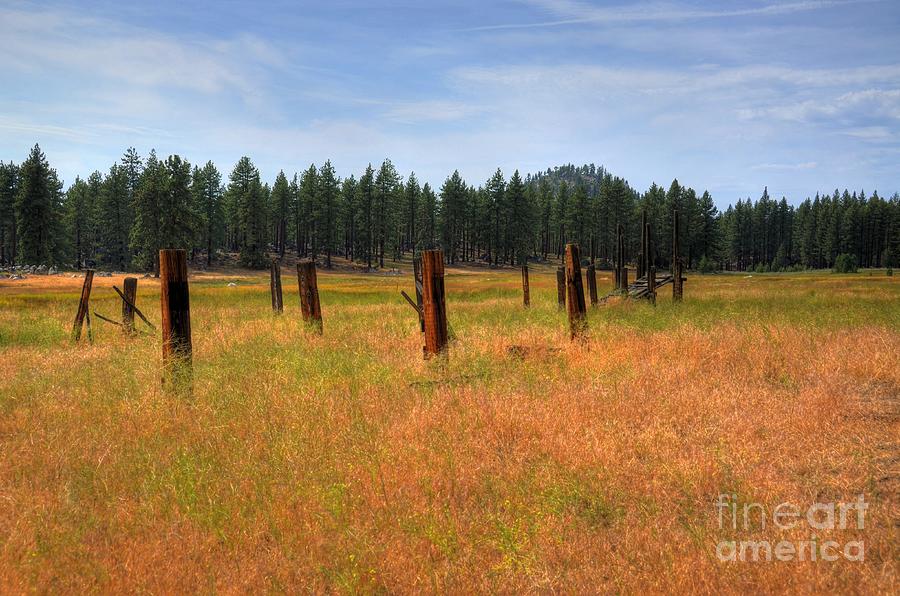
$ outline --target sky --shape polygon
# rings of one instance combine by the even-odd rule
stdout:
[[[105,171],[132,145],[143,157],[153,148],[163,157],[176,152],[197,165],[212,159],[225,176],[241,156],[249,155],[268,182],[282,169],[289,175],[330,158],[339,175],[350,176],[389,157],[404,177],[414,170],[419,180],[437,186],[456,168],[470,184],[482,184],[499,167],[508,176],[517,169],[524,174],[567,163],[601,165],[643,191],[654,182],[667,186],[675,178],[699,191],[709,190],[720,207],[763,192],[796,203],[820,191],[849,188],[888,195],[900,190],[900,0],[842,0],[605,2],[581,0],[416,0],[245,1],[241,0],[128,2],[103,0],[61,3],[0,1],[0,160],[21,162],[37,142],[66,184],[95,170]]]

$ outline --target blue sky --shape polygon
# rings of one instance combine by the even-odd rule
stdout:
[[[653,181],[667,185],[674,177],[698,190],[709,189],[720,206],[762,191],[797,202],[817,191],[848,187],[888,195],[900,189],[900,0],[673,1],[624,3],[571,0],[452,1],[210,2],[0,2],[0,159],[21,161],[36,141],[67,183],[96,169],[104,171],[131,145],[144,155],[153,147],[162,155],[178,153],[197,164],[212,159],[226,175],[240,156],[249,155],[270,182],[281,168],[289,174],[330,158],[341,176],[359,172],[389,156],[404,175],[413,170],[421,180],[438,184],[455,168],[471,183],[482,183],[495,170],[531,172],[564,163],[598,163],[643,190]]]

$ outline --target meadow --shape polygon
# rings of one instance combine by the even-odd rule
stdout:
[[[588,337],[571,343],[550,267],[531,269],[531,309],[522,308],[518,270],[447,269],[447,306],[455,337],[447,358],[425,361],[415,314],[398,293],[411,290],[411,276],[318,272],[325,333],[318,335],[300,320],[296,278],[284,268],[285,313],[271,313],[268,274],[235,271],[194,275],[190,281],[195,381],[190,398],[161,390],[159,336],[124,337],[118,328],[93,319],[94,342],[73,344],[69,335],[82,280],[59,275],[0,282],[0,592],[448,592],[804,592],[897,593],[900,538],[900,278],[879,272],[688,276],[683,304],[671,302],[671,287],[663,288],[657,305],[616,299],[588,312]],[[865,527],[813,531],[805,522],[787,530],[752,515],[749,527],[724,524],[717,504],[721,495],[767,507],[866,500]],[[813,535],[820,542],[865,541],[864,560],[721,561],[716,552],[722,540],[802,541]],[[95,278],[90,310],[118,319],[120,277]],[[154,323],[159,323],[159,282],[140,278],[137,304]],[[612,287],[609,271],[598,279],[602,295]]]

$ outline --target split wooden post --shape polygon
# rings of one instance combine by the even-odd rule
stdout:
[[[656,266],[650,266],[647,278],[648,297],[653,305],[655,306],[656,302]]]
[[[85,317],[89,316],[89,301],[94,273],[93,269],[86,270],[78,309],[74,320],[72,332],[72,337],[75,342],[80,340],[84,323]]]
[[[679,212],[676,208],[673,212],[673,253],[672,264],[673,286],[673,302],[681,302],[683,299],[683,290],[682,263],[680,258],[679,219]]]
[[[136,304],[136,296],[138,279],[133,277],[125,277],[123,286],[125,299],[122,302],[122,327],[125,334],[130,335],[135,332],[135,328],[134,321],[135,313],[132,305]]]
[[[557,272],[557,288],[558,308],[561,309],[565,308],[566,300],[566,290],[565,271],[565,267],[558,267]]]
[[[414,285],[415,285],[416,302],[419,319],[420,330],[424,333],[425,327],[423,311],[423,302],[422,293],[423,289],[422,274],[422,258],[420,254],[419,256],[413,258]]]
[[[320,334],[322,331],[323,323],[317,285],[316,265],[314,261],[310,259],[304,259],[297,263],[298,280],[302,315],[304,321],[314,324],[318,329]]]
[[[444,276],[444,256],[442,250],[427,250],[422,252],[422,274],[423,286],[422,291],[425,334],[424,357],[427,359],[445,352],[447,347],[448,339],[448,323],[445,299]]]
[[[644,276],[648,274],[653,263],[652,252],[652,225],[648,222],[644,225],[643,246],[642,250],[643,252],[643,262],[642,267]]]
[[[598,297],[596,275],[595,264],[590,264],[586,270],[587,281],[591,305],[595,307],[598,303]]]
[[[574,339],[586,329],[586,306],[580,267],[580,250],[578,244],[570,243],[566,245],[565,270],[567,297],[567,309],[570,331],[570,338]]]
[[[160,276],[161,324],[162,330],[163,384],[176,389],[189,389],[192,376],[192,346],[188,279],[186,251],[182,249],[162,249],[159,253]]]
[[[273,311],[279,314],[283,312],[283,298],[280,267],[277,259],[273,259],[270,268],[270,286],[272,306]]]
[[[530,305],[529,273],[527,264],[522,264],[522,276],[523,298],[523,303],[525,307],[529,307]]]

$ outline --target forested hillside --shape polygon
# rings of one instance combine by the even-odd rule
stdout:
[[[682,186],[678,181],[640,191],[600,167],[567,165],[528,175],[497,171],[489,180],[470,183],[453,171],[438,189],[418,182],[414,172],[403,178],[390,161],[341,180],[329,161],[265,183],[249,157],[242,157],[226,177],[210,162],[195,166],[176,155],[161,160],[153,151],[144,160],[131,148],[106,173],[94,172],[65,188],[37,144],[22,164],[0,163],[0,263],[93,266],[118,270],[158,271],[158,250],[165,246],[189,249],[195,264],[213,264],[221,253],[237,253],[243,266],[263,268],[271,257],[293,254],[321,259],[326,267],[338,256],[371,268],[427,248],[443,247],[449,263],[472,262],[515,264],[526,260],[559,258],[566,242],[579,242],[585,256],[606,265],[612,255],[615,231],[620,223],[626,231],[630,255],[637,254],[640,214],[645,210],[654,230],[657,266],[667,267],[671,254],[672,212],[680,210],[682,254],[689,268],[755,270],[832,267],[839,256],[863,267],[895,266],[900,245],[900,195],[883,198],[876,192],[840,190],[816,195],[792,206],[785,197],[773,199],[765,189],[757,200],[743,199],[720,213],[709,193]]]

